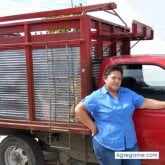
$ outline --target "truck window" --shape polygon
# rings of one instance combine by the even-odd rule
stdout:
[[[165,85],[164,87],[165,81],[165,70],[159,66],[154,65],[138,64],[131,64],[127,65],[122,65],[122,66],[124,73],[123,77],[122,86],[127,87],[144,96],[145,97],[149,98],[153,98],[161,100],[165,100]]]

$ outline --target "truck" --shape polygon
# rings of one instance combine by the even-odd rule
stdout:
[[[0,165],[41,165],[53,163],[62,165],[77,165],[82,164],[91,165],[98,164],[92,147],[90,130],[79,121],[75,114],[74,109],[77,104],[87,95],[103,85],[103,73],[106,68],[111,65],[120,65],[124,72],[122,85],[135,91],[145,97],[154,98],[161,100],[165,100],[165,57],[162,55],[151,54],[135,55],[131,55],[131,43],[143,40],[152,40],[154,35],[153,28],[133,19],[131,27],[129,27],[116,10],[117,6],[115,2],[55,10],[46,11],[16,15],[12,15],[0,17],[0,135],[4,137],[0,144]],[[165,165],[165,109],[159,110],[150,110],[136,110],[133,118],[134,120],[140,150],[145,152],[152,151],[158,154],[159,159],[154,159],[153,155],[148,155],[148,159],[142,159],[143,165]],[[118,18],[121,24],[112,21],[111,16]],[[102,19],[91,13],[101,12]],[[109,20],[105,20],[102,12],[107,13]]]

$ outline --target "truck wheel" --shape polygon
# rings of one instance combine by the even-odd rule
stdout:
[[[10,135],[3,140],[0,145],[0,164],[3,165],[44,165],[44,158],[42,150],[38,143],[31,135],[27,134],[18,134],[14,135]]]

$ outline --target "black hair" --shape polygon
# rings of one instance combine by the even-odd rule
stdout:
[[[111,73],[111,72],[115,71],[119,71],[123,77],[123,70],[120,66],[116,65],[110,65],[112,66],[108,66],[104,72],[104,78],[106,79]]]

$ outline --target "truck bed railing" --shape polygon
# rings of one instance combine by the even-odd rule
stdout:
[[[36,12],[34,16],[34,13],[23,14],[15,15],[0,17],[0,22],[13,21],[34,19],[39,18],[41,19],[45,17],[61,17],[66,16],[79,15],[83,15],[87,13],[88,12],[98,11],[105,10],[112,10],[116,8],[117,7],[115,3],[111,2],[113,3],[107,3],[95,5],[88,6],[84,6],[71,8],[66,9],[54,10],[50,11]]]

